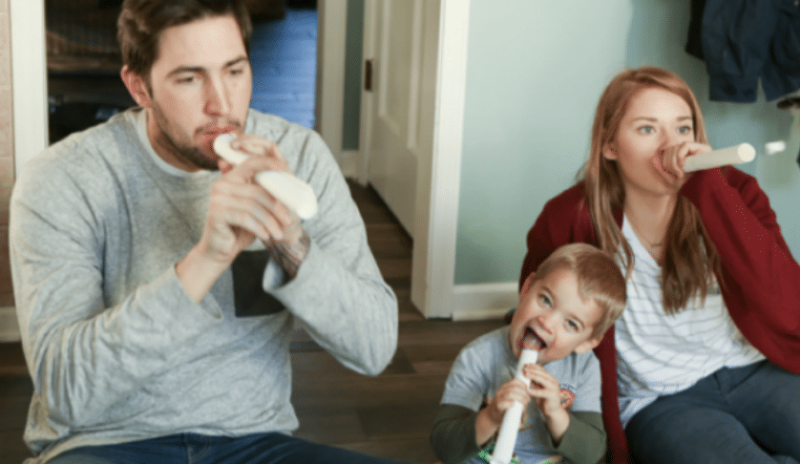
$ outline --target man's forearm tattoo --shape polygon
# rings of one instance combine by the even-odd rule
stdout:
[[[301,235],[297,240],[293,240],[289,242],[272,242],[269,248],[272,256],[288,275],[292,279],[296,276],[300,266],[307,254],[310,246],[310,239],[305,230],[301,230]]]

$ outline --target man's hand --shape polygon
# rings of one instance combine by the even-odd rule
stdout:
[[[242,134],[233,142],[232,147],[253,155],[235,168],[222,159],[218,162],[223,175],[212,186],[209,204],[209,210],[203,234],[200,241],[176,267],[176,272],[188,294],[195,302],[200,302],[217,279],[231,264],[238,254],[257,238],[261,240],[288,274],[293,278],[307,253],[310,240],[302,227],[299,219],[255,181],[255,175],[261,171],[276,170],[291,172],[283,156],[276,145],[260,137]]]
[[[291,278],[295,277],[301,264],[308,252],[310,244],[310,239],[303,228],[300,219],[292,212],[281,205],[289,214],[289,222],[282,223],[282,228],[279,235],[273,235],[269,241],[260,237],[271,253],[273,257]],[[241,134],[233,144],[232,148],[257,156],[263,156],[269,158],[274,164],[273,170],[280,170],[292,173],[277,145],[263,138],[249,134]]]
[[[257,173],[274,167],[275,163],[267,157],[253,156],[238,166],[232,167],[224,162],[220,162],[224,175],[212,185],[209,206],[209,210],[203,235],[198,246],[202,255],[227,267],[239,253],[257,238],[268,244],[274,239],[283,240],[283,230],[291,225],[293,219],[286,207],[272,197],[265,189],[255,182],[254,178]]]

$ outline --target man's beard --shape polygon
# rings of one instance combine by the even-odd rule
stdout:
[[[156,124],[160,132],[161,141],[166,149],[170,151],[176,157],[200,169],[215,171],[219,169],[217,159],[215,156],[210,157],[198,146],[187,143],[180,143],[173,137],[169,134],[179,134],[179,133],[163,112],[158,104],[152,102],[152,108]],[[230,123],[237,127],[241,127],[241,124],[237,122]],[[204,128],[201,128],[194,131],[201,132]]]

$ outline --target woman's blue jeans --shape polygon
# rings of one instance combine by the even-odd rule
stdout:
[[[635,415],[625,430],[630,449],[637,461],[644,464],[716,463],[725,464],[765,464],[786,463],[797,464],[800,460],[800,375],[793,374],[766,361],[738,368],[724,368],[701,380],[694,386],[680,393],[661,397]]]
[[[56,456],[47,464],[306,464],[335,464],[342,463],[365,464],[391,464],[397,462],[373,457],[342,449],[313,443],[279,433],[267,433],[234,438],[205,436],[193,434],[183,434],[123,444],[78,448]]]

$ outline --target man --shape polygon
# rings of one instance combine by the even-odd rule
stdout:
[[[14,188],[11,210],[10,243],[15,295],[27,362],[35,387],[24,438],[36,456],[30,463],[175,463],[382,462],[362,455],[298,440],[287,435],[299,425],[290,401],[291,380],[289,347],[294,321],[298,320],[318,343],[349,368],[368,375],[378,375],[392,358],[397,338],[397,301],[382,279],[366,243],[364,226],[334,159],[317,134],[281,119],[249,109],[252,81],[247,49],[251,28],[246,10],[238,1],[186,0],[125,0],[118,24],[123,57],[122,79],[139,106],[99,126],[65,139],[29,162]],[[309,183],[317,194],[319,213],[303,222],[252,179],[262,170],[287,170]],[[236,167],[218,159],[210,146],[216,136],[227,131],[239,134],[237,147],[255,156]]]

